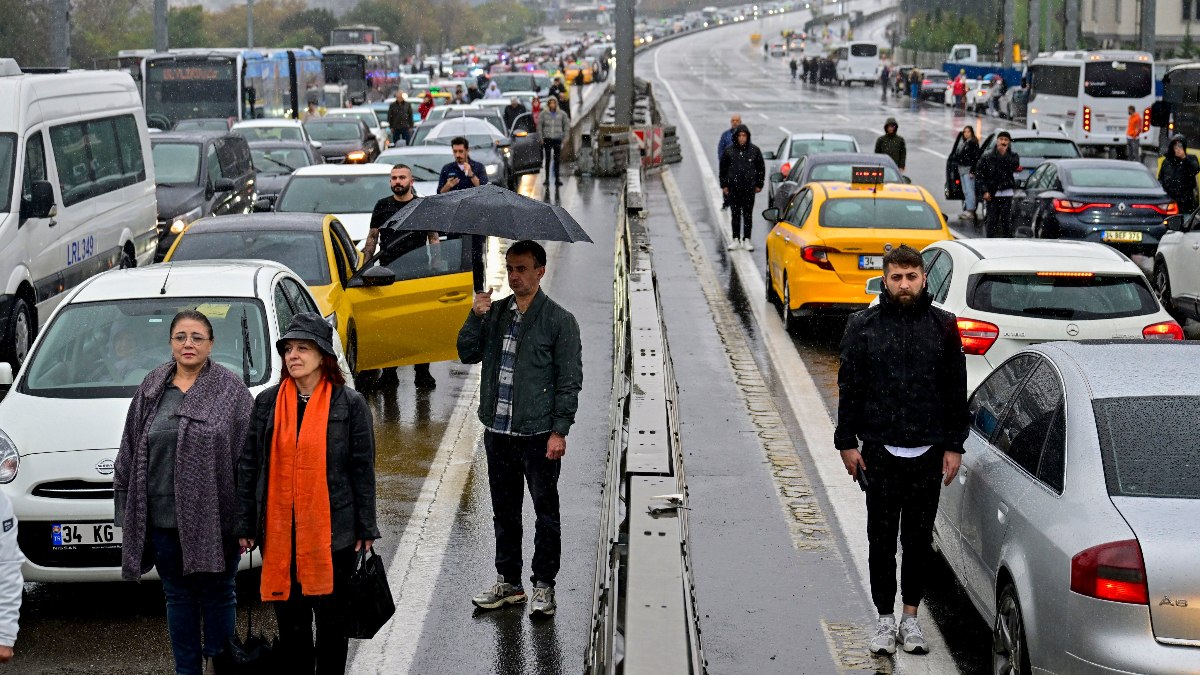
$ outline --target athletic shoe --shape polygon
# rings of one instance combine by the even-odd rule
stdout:
[[[917,617],[911,616],[903,618],[899,626],[899,639],[905,652],[916,654],[928,654],[928,646],[920,628]]]
[[[964,211],[958,215],[958,220],[969,220],[974,218],[974,214],[969,211]]]
[[[896,624],[894,616],[889,615],[885,616],[880,616],[875,633],[869,644],[869,651],[874,654],[881,655],[887,655],[894,654],[896,650]]]
[[[531,617],[538,616],[550,616],[554,615],[556,611],[555,592],[553,587],[544,585],[539,581],[533,590],[532,600],[529,612]]]
[[[751,242],[749,238],[744,238],[746,239],[742,239],[742,246],[744,250],[749,251],[754,251],[755,249],[754,245]]]
[[[471,602],[477,607],[483,609],[496,609],[508,604],[521,604],[526,602],[527,598],[522,586],[507,583],[502,576],[497,578],[497,582],[487,590],[473,597]]]
[[[741,249],[741,243],[739,239],[733,239],[731,243],[727,247],[727,251],[733,251]]]

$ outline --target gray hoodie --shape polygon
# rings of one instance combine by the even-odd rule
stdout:
[[[541,135],[543,140],[562,140],[566,136],[569,129],[569,118],[566,113],[559,109],[553,115],[548,107],[542,109],[538,117],[538,130]]]

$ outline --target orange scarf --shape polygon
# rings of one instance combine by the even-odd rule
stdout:
[[[281,601],[289,599],[292,583],[293,532],[295,536],[295,576],[305,596],[328,595],[333,593],[333,573],[331,539],[331,519],[326,466],[327,429],[332,386],[322,377],[306,406],[304,418],[297,434],[297,386],[292,378],[284,377],[279,387],[276,404],[269,470],[265,537],[260,590],[262,601]]]

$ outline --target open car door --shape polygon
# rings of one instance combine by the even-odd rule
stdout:
[[[536,132],[536,127],[531,113],[525,113],[515,118],[512,129],[508,129],[511,145],[513,174],[518,175],[528,173],[537,173],[541,171],[543,156],[540,134]]]

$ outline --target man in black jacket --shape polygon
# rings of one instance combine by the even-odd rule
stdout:
[[[389,106],[387,116],[393,145],[398,145],[402,139],[406,145],[410,139],[413,126],[413,110],[411,104],[407,101],[403,92],[397,92],[395,100]]]
[[[897,532],[904,549],[900,582],[904,613],[899,625],[899,638],[906,653],[926,653],[928,649],[916,617],[932,560],[932,530],[942,484],[949,485],[957,473],[967,433],[966,366],[955,316],[931,305],[922,256],[914,249],[903,244],[883,257],[884,288],[878,305],[852,315],[842,340],[838,380],[840,395],[835,443],[847,472],[863,484],[866,494],[871,593],[880,618],[869,648],[875,654],[895,653],[897,637],[895,614]]]
[[[1158,179],[1167,195],[1178,204],[1180,214],[1188,215],[1197,208],[1197,186],[1196,177],[1200,172],[1200,164],[1196,156],[1188,154],[1186,141],[1183,135],[1177,134],[1172,137],[1159,169]]]
[[[1002,131],[997,134],[994,148],[979,159],[975,171],[987,208],[985,223],[985,233],[988,238],[1011,237],[1011,206],[1015,185],[1014,173],[1020,168],[1020,157],[1010,149],[1011,137],[1007,131]]]
[[[747,126],[740,124],[733,131],[734,142],[722,155],[719,167],[720,185],[724,196],[730,205],[732,229],[732,240],[727,249],[734,250],[741,248],[751,252],[755,249],[750,240],[755,196],[763,188],[765,177],[765,164],[761,151],[750,142],[751,135]]]

